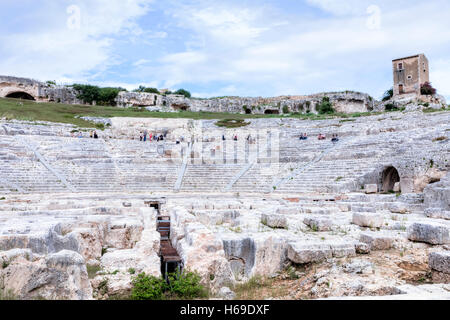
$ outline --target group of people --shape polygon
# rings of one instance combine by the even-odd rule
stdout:
[[[97,132],[95,131],[90,131],[90,138],[98,139],[99,138]]]
[[[83,138],[83,132],[81,131],[77,132],[73,131],[75,132],[71,132],[71,137],[74,138],[81,138],[79,139]],[[99,137],[96,131],[90,131],[90,138],[98,139]]]
[[[308,137],[307,133],[304,133],[300,135],[299,140],[307,140],[308,138]],[[332,137],[331,141],[334,142],[338,142],[339,140],[339,138],[337,134],[333,134]],[[326,140],[326,135],[319,133],[318,138],[318,140]]]
[[[164,134],[159,134],[161,135],[150,133],[149,133],[146,131],[142,132],[140,132],[140,141],[142,142],[146,142],[148,138],[149,141],[164,141],[164,140],[167,136],[167,132],[164,132]]]

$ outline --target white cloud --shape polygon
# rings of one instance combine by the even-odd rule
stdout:
[[[438,93],[447,97],[447,103],[450,103],[450,80],[449,82],[450,74],[450,59],[440,59],[434,62],[433,62],[430,69],[431,69],[430,77],[432,82],[433,87],[435,87],[438,91]]]
[[[336,15],[363,14],[365,13],[367,7],[375,1],[359,0],[307,0],[307,3],[313,6],[315,6],[325,11],[331,12]]]
[[[381,23],[378,28],[369,28],[367,22],[370,17],[366,10],[373,2],[385,8],[387,1],[328,1],[310,0],[309,2],[334,13],[336,17],[316,18],[274,14],[268,7],[247,8],[243,11],[240,5],[222,4],[215,5],[215,11],[208,7],[192,7],[172,16],[191,33],[193,39],[203,39],[193,46],[192,39],[186,39],[186,51],[173,53],[161,60],[161,66],[151,70],[155,75],[162,78],[171,86],[187,83],[233,83],[237,89],[236,93],[242,95],[264,92],[268,95],[312,93],[316,91],[350,89],[366,91],[378,97],[391,85],[391,58],[423,52],[432,56],[434,48],[442,45],[442,39],[450,39],[450,22],[447,16],[450,4],[439,0],[432,2],[408,2],[408,9],[401,6],[402,0],[382,12]]]
[[[94,1],[80,0],[75,3],[79,8],[80,28],[68,28],[66,20],[72,18],[74,11],[66,12],[66,6],[62,3],[43,4],[39,16],[42,20],[40,30],[31,30],[21,33],[15,33],[3,34],[0,38],[3,48],[4,56],[0,61],[0,74],[5,74],[36,78],[42,80],[51,79],[61,81],[66,80],[80,81],[87,78],[92,71],[104,71],[112,65],[119,63],[118,58],[111,49],[117,36],[130,35],[138,35],[143,32],[136,23],[135,20],[145,14],[149,9],[150,0],[98,0]]]

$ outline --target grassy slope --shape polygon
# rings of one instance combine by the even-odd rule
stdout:
[[[31,121],[44,121],[60,123],[69,123],[84,128],[91,128],[96,126],[92,123],[75,117],[76,116],[88,116],[109,118],[114,117],[158,118],[185,118],[198,120],[203,119],[241,119],[264,118],[273,118],[288,117],[301,119],[320,120],[330,118],[343,118],[373,115],[377,113],[357,113],[349,115],[342,114],[328,115],[301,114],[281,115],[254,115],[225,113],[203,112],[191,112],[187,111],[174,113],[152,112],[135,108],[122,108],[107,106],[73,105],[54,103],[37,103],[32,101],[11,99],[0,98],[0,118],[13,119]]]

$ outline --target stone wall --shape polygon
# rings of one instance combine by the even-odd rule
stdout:
[[[195,112],[205,111],[214,112],[246,113],[259,114],[269,113],[282,114],[286,111],[291,112],[306,113],[308,112],[317,113],[318,106],[324,97],[329,97],[334,107],[337,112],[351,113],[356,112],[365,112],[373,110],[375,102],[369,95],[363,93],[351,92],[323,93],[307,96],[284,96],[268,98],[256,97],[231,97],[204,99],[192,98],[188,98],[178,95],[172,95],[164,96],[155,94],[126,92],[120,92],[116,100],[118,105],[122,107],[148,107],[149,110],[168,111],[172,111],[187,110]]]
[[[23,92],[28,94],[34,98],[37,102],[54,102],[70,104],[82,104],[82,101],[77,98],[78,92],[70,87],[53,85],[30,79],[5,76],[0,76],[0,97],[6,97],[10,94],[17,92]]]

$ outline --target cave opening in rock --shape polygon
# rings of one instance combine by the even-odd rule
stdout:
[[[267,111],[266,109],[264,113],[268,115],[273,114],[278,114],[280,113],[279,110],[272,110],[268,109]]]
[[[400,182],[400,177],[398,172],[396,168],[395,168],[391,166],[384,169],[382,175],[382,186],[381,190],[384,192],[389,192],[394,190],[394,187],[397,182]]]
[[[6,98],[21,99],[26,100],[30,100],[34,101],[36,99],[33,96],[25,92],[14,92],[7,95],[6,94]]]
[[[189,106],[184,104],[172,104],[171,106],[174,110],[181,111],[187,111],[189,110]]]

